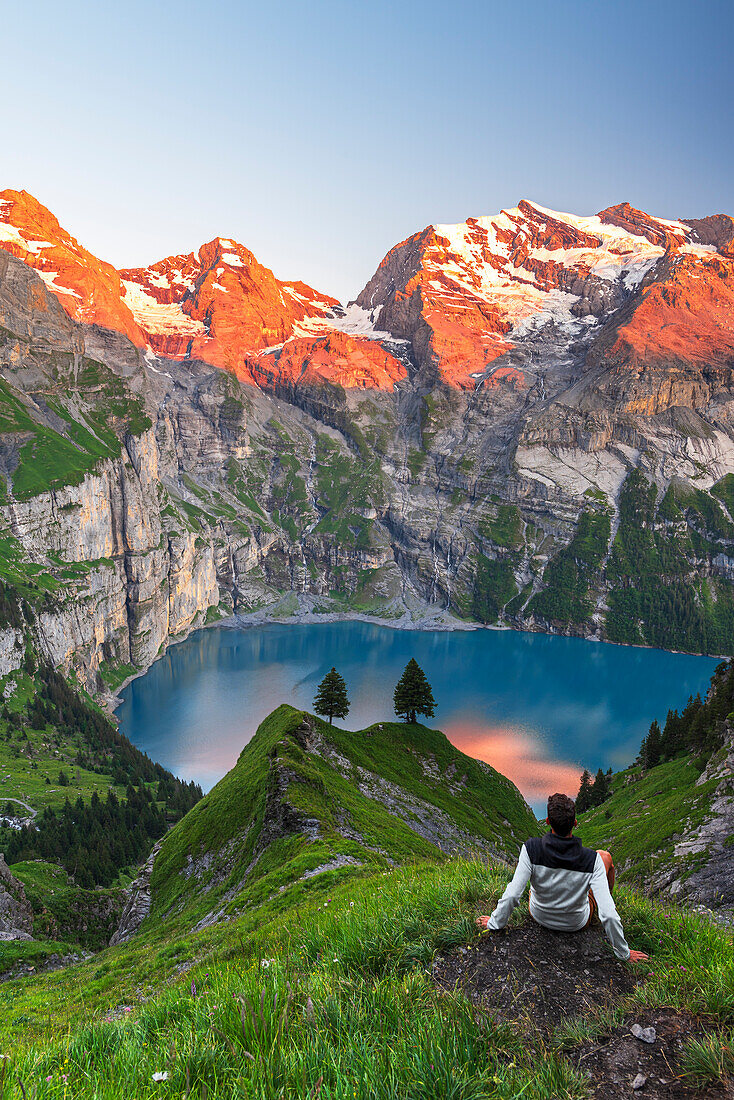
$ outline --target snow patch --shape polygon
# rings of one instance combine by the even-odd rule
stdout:
[[[37,255],[44,249],[54,247],[50,242],[30,240],[22,236],[18,228],[10,223],[2,221],[0,224],[0,240],[14,245],[30,254]]]
[[[368,310],[352,302],[344,311],[344,316],[311,316],[295,323],[293,331],[295,336],[325,336],[331,331],[339,331],[351,336],[367,338],[378,341],[388,340],[392,343],[408,344],[407,340],[396,337],[386,331],[379,330],[376,325],[382,306]]]
[[[58,294],[71,295],[82,301],[82,296],[72,289],[57,284],[55,280],[58,278],[60,273],[57,271],[38,271],[38,273],[45,284],[47,288]]]
[[[699,258],[707,258],[712,254],[717,252],[716,246],[712,245],[693,244],[689,243],[682,246],[679,250],[680,254],[685,254],[692,255]]]
[[[124,300],[132,312],[136,322],[146,331],[156,335],[171,336],[179,335],[188,337],[208,335],[202,322],[190,317],[184,313],[179,303],[161,304],[151,294],[147,293],[139,283],[123,279]]]

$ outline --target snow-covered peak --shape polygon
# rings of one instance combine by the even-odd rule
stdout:
[[[590,316],[584,309],[573,312],[578,300],[594,281],[598,281],[598,294],[606,294],[608,304],[634,289],[670,248],[690,248],[692,229],[681,222],[651,217],[624,204],[588,217],[550,209],[525,199],[516,207],[502,210],[499,214],[470,219],[460,224],[434,224],[435,244],[425,247],[423,257],[428,296],[448,303],[455,294],[472,294],[495,308],[511,330],[520,325],[525,332],[535,316],[540,325],[551,319],[568,325],[576,323],[580,316]],[[601,317],[605,310],[590,310]]]

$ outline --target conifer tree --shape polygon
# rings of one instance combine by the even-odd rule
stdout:
[[[592,806],[599,806],[604,800],[606,796],[606,778],[600,766],[596,773],[592,787]]]
[[[347,694],[345,681],[333,666],[319,685],[314,701],[314,709],[318,715],[329,718],[329,723],[333,724],[333,717],[344,718],[348,715],[350,705]]]
[[[644,742],[644,746],[642,754],[642,763],[644,768],[648,769],[657,765],[661,761],[662,741],[661,732],[657,720],[654,720],[650,727],[647,737]]]
[[[582,813],[591,807],[592,803],[592,789],[591,776],[588,770],[584,769],[581,778],[580,787],[576,800],[576,809],[577,813]]]
[[[427,717],[432,717],[435,712],[435,704],[430,685],[423,671],[412,657],[406,666],[402,676],[394,691],[394,707],[396,715],[404,718],[406,722],[416,723],[417,715],[421,714]]]

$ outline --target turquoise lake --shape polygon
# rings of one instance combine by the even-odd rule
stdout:
[[[146,674],[126,686],[118,712],[122,731],[149,756],[186,780],[196,780],[206,791],[230,769],[264,717],[281,702],[310,710],[318,682],[333,665],[344,675],[352,707],[345,725],[353,729],[393,717],[392,691],[407,662],[413,655],[429,677],[438,708],[431,724],[443,730],[458,748],[491,764],[514,780],[536,811],[554,789],[576,794],[581,768],[620,768],[633,760],[653,718],[663,722],[669,708],[684,707],[689,695],[705,691],[717,660],[539,634],[488,630],[441,632],[405,631],[351,621],[325,624],[216,627],[201,631],[169,649]]]

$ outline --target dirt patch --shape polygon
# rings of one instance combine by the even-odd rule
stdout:
[[[631,992],[646,973],[616,959],[607,944],[599,924],[575,933],[554,932],[527,920],[523,925],[503,933],[489,933],[471,948],[462,948],[435,959],[433,974],[435,982],[443,989],[460,989],[473,1001],[485,1007],[500,1019],[526,1021],[548,1035],[565,1019],[600,1011]]]
[[[700,1038],[708,1030],[702,1022],[688,1015],[669,1010],[639,1011],[622,1026],[614,1029],[610,1035],[588,1041],[569,1053],[570,1060],[589,1080],[590,1096],[597,1100],[616,1100],[621,1097],[639,1096],[643,1100],[721,1100],[734,1097],[734,1087],[698,1087],[688,1078],[682,1076],[681,1055],[689,1038]],[[640,1041],[629,1032],[633,1023],[655,1028],[656,1040],[650,1044]],[[636,1079],[639,1089],[632,1089]]]
[[[440,989],[459,990],[499,1020],[518,1023],[547,1044],[558,1026],[575,1017],[598,1019],[600,1014],[632,992],[646,977],[647,967],[621,963],[613,954],[598,923],[575,934],[552,932],[529,920],[505,933],[487,934],[475,946],[459,948],[434,959],[433,976]],[[624,1023],[593,1039],[587,1040],[563,1051],[579,1072],[588,1078],[589,1097],[598,1100],[639,1097],[643,1100],[734,1100],[734,1087],[699,1087],[682,1073],[681,1056],[689,1038],[700,1038],[713,1028],[697,1018],[668,1009],[633,1009],[625,1018]],[[655,1040],[649,1044],[629,1032],[635,1023],[642,1029],[655,1028]]]

